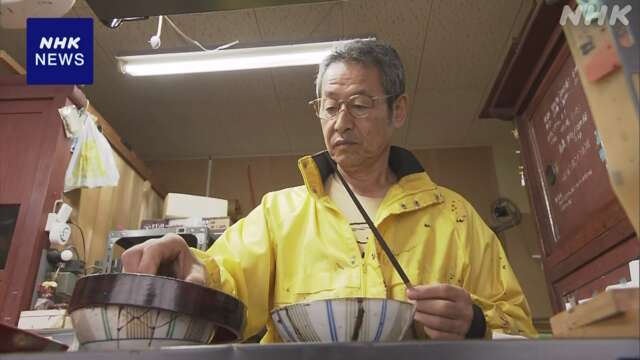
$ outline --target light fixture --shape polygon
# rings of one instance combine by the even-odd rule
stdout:
[[[121,24],[122,22],[133,21],[143,20],[147,20],[149,18],[146,16],[144,17],[136,17],[122,18],[100,19],[100,20],[103,24],[104,25],[109,28],[112,29],[118,28]]]
[[[322,59],[329,54],[333,47],[351,40],[327,42],[247,48],[190,52],[124,56],[116,57],[122,72],[134,76],[143,76],[192,73],[242,70],[319,64]],[[373,37],[364,40],[375,40]]]

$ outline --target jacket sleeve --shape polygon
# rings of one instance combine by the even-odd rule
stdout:
[[[262,204],[257,207],[246,217],[240,220],[224,232],[207,251],[192,250],[196,257],[205,265],[208,275],[208,286],[221,290],[236,297],[246,305],[247,311],[246,324],[243,333],[243,339],[253,336],[261,330],[266,323],[269,315],[270,305],[270,295],[272,291],[274,272],[274,253],[271,236],[265,211],[265,203],[264,198]]]
[[[529,306],[518,281],[508,261],[498,238],[484,222],[474,209],[467,202],[466,207],[466,217],[457,228],[460,239],[467,251],[465,258],[467,262],[463,285],[470,294],[474,303],[482,308],[486,322],[486,332],[485,337],[490,338],[493,331],[502,332],[507,334],[522,335],[533,338],[538,335],[532,323]]]

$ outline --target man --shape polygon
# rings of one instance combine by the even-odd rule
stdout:
[[[354,41],[334,51],[321,63],[316,83],[318,99],[312,101],[321,124],[327,151],[300,159],[298,163],[305,185],[266,194],[258,207],[224,233],[206,253],[189,249],[183,239],[174,234],[143,243],[126,251],[121,257],[126,272],[155,273],[161,262],[172,261],[178,277],[220,289],[237,297],[248,306],[245,337],[255,334],[266,324],[267,332],[261,342],[280,341],[269,316],[270,309],[296,302],[337,297],[370,297],[408,300],[416,303],[416,327],[419,336],[434,339],[460,339],[472,337],[490,337],[492,331],[529,335],[535,335],[526,300],[497,239],[466,200],[456,193],[434,184],[410,151],[390,146],[393,131],[402,126],[406,118],[407,104],[403,66],[395,49],[372,41]],[[367,228],[361,226],[364,221],[332,170],[331,158],[337,163],[337,167],[368,212],[415,287],[408,290]]]

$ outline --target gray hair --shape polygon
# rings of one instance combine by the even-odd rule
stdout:
[[[392,111],[393,104],[397,98],[405,92],[405,77],[404,68],[400,58],[396,50],[389,45],[371,40],[354,40],[342,44],[333,49],[331,53],[320,63],[316,81],[316,93],[319,98],[322,92],[322,81],[327,69],[331,64],[339,62],[350,63],[355,63],[365,65],[375,66],[380,73],[382,80],[382,86],[385,94],[390,96],[387,100],[388,107]]]

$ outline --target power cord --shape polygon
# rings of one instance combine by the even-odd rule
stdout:
[[[204,51],[216,51],[228,48],[235,45],[239,43],[238,40],[228,43],[211,50],[207,49],[198,42],[187,35],[176,25],[170,17],[161,15],[158,20],[158,28],[156,34],[152,36],[148,42],[153,49],[158,49],[161,45],[161,36],[163,21],[166,17],[166,20],[169,24],[183,39],[192,44],[196,46],[200,49]]]
[[[166,19],[169,24],[182,38],[191,43],[195,45],[204,51],[208,51],[208,49],[204,48],[199,42],[193,39],[188,36],[178,28],[178,27],[168,16],[164,16],[162,17],[166,17]]]
[[[156,35],[154,35],[150,38],[149,42],[150,46],[154,49],[156,49],[160,48],[161,44],[161,37],[160,39],[162,28],[163,20],[163,16],[159,16],[158,23],[158,27]]]
[[[87,259],[86,252],[86,245],[84,233],[81,227],[75,223],[71,221],[68,223],[76,227],[80,232],[82,240],[83,248],[83,254],[82,258],[85,263],[86,263]]]

